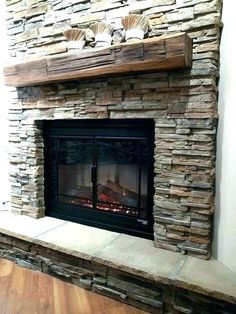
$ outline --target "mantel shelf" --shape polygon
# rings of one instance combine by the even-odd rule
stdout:
[[[125,43],[117,45],[112,45],[106,48],[95,49],[95,48],[84,50],[71,54],[68,53],[63,55],[52,57],[45,57],[41,59],[33,60],[11,65],[7,65],[4,69],[5,84],[9,86],[23,86],[43,84],[73,80],[78,79],[120,74],[128,74],[136,72],[144,72],[167,71],[190,67],[192,62],[192,42],[189,36],[184,33],[180,33],[170,36],[164,36],[147,39],[133,43]]]

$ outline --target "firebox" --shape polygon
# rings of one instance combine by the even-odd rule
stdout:
[[[153,220],[152,216],[153,200],[153,173],[154,121],[150,119],[120,120],[112,120],[57,120],[44,122],[45,160],[45,192],[46,214],[55,217],[101,228],[152,239],[153,235]]]

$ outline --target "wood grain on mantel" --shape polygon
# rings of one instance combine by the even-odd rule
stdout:
[[[112,45],[107,48],[103,48],[97,49],[93,48],[84,50],[71,54],[69,53],[54,57],[47,57],[35,60],[27,61],[17,64],[9,65],[4,68],[4,72],[5,84],[9,86],[22,86],[42,84],[57,82],[108,75],[125,74],[137,72],[167,71],[190,67],[192,62],[192,42],[186,33],[180,33],[170,36],[164,36],[147,39],[134,43],[125,43],[117,45]]]

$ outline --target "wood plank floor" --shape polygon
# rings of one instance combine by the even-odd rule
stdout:
[[[145,312],[130,306],[103,296],[99,295],[62,281],[42,273],[22,268],[9,261],[4,259],[0,259],[0,313],[3,314],[59,314],[145,314]]]

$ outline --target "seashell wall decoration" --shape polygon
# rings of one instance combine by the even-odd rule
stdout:
[[[111,35],[113,31],[113,27],[109,24],[104,22],[97,22],[93,24],[90,27],[94,34],[95,38],[95,47],[105,47],[111,45],[112,40],[112,36]]]
[[[68,46],[69,50],[74,49],[83,49],[83,48],[85,44],[85,30],[81,29],[70,29],[63,32],[63,33],[68,42]]]
[[[130,15],[123,17],[121,21],[122,25],[123,25],[126,32],[126,41],[135,41],[140,40],[144,38],[145,33],[147,33],[149,26],[149,21],[148,17],[138,14],[130,14]]]
[[[112,38],[113,28],[111,24],[104,22],[95,22],[87,29],[74,28],[66,30],[63,33],[68,42],[67,44],[68,50],[72,50],[76,49],[80,50],[84,48],[85,42],[85,38],[87,38],[86,33],[91,32],[92,39],[94,34],[95,40],[95,47],[105,47],[110,46],[112,42]],[[146,16],[139,14],[130,14],[130,15],[123,17],[121,21],[125,31],[125,37],[126,41],[130,42],[140,40],[144,38],[145,33],[147,33],[149,28],[149,20]]]

